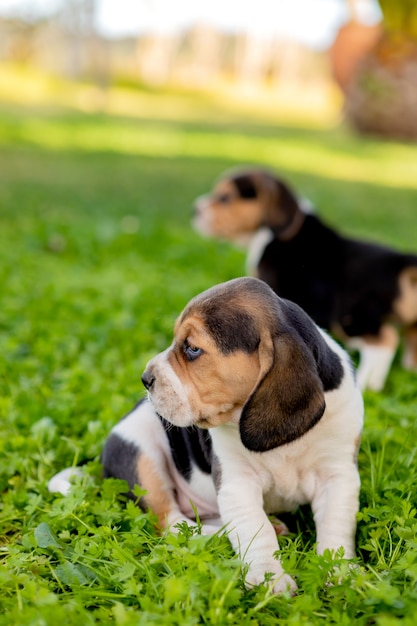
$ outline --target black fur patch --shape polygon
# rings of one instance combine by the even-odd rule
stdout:
[[[257,269],[258,277],[263,280],[280,296],[296,303],[313,318],[318,325],[329,330],[335,315],[335,292],[340,281],[340,267],[343,261],[339,235],[322,224],[315,215],[307,215],[300,231],[293,239],[283,242],[275,238],[265,249]]]
[[[135,444],[126,441],[120,437],[115,433],[111,433],[107,440],[102,455],[101,460],[103,467],[103,474],[104,478],[114,477],[122,480],[126,480],[131,490],[138,484],[137,463],[140,452],[139,448]],[[129,492],[129,497],[134,497]]]
[[[308,315],[296,304],[286,300],[282,300],[282,306],[286,319],[311,351],[314,359],[317,365],[318,374],[321,380],[325,392],[333,390],[339,387],[343,377],[343,367],[339,357],[327,344]]]
[[[298,439],[317,424],[323,415],[325,410],[325,402],[317,408],[316,412],[308,416],[308,427],[303,420],[294,419],[294,415],[289,412],[285,419],[280,419],[280,427],[278,431],[277,426],[277,415],[275,412],[271,413],[267,404],[265,411],[262,412],[262,425],[255,428],[248,428],[248,422],[252,417],[246,410],[242,415],[239,426],[241,439],[244,446],[248,449],[254,452],[265,452],[292,442]],[[300,406],[293,406],[293,413],[299,408],[301,408],[309,402],[307,393],[300,401]],[[258,415],[254,421],[258,424],[261,422]]]
[[[252,316],[244,311],[231,307],[226,301],[219,306],[219,300],[210,305],[202,313],[203,320],[207,329],[214,339],[221,352],[226,355],[238,350],[241,350],[249,354],[253,353],[257,348],[259,344],[260,338],[255,321]]]
[[[257,196],[257,190],[255,186],[251,177],[250,176],[242,175],[243,176],[238,176],[232,179],[237,189],[239,194],[242,199],[255,199]]]
[[[417,266],[417,256],[404,254],[376,244],[345,238],[327,226],[316,215],[307,215],[302,227],[296,236],[288,241],[273,240],[265,249],[257,269],[257,276],[265,282],[280,296],[297,303],[320,327],[330,330],[339,325],[348,337],[378,334],[382,324],[392,313],[393,302],[398,294],[398,276],[406,267]]]
[[[209,474],[211,473],[212,453],[212,444],[210,435],[208,431],[199,428],[177,427],[173,425],[160,416],[159,416],[169,441],[172,457],[178,470],[185,479],[190,479],[194,465],[197,465],[202,472]]]

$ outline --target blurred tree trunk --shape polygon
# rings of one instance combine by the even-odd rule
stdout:
[[[379,0],[383,15],[383,31],[376,43],[360,61],[354,74],[345,89],[345,109],[348,120],[358,131],[416,140],[417,138],[417,0]]]
[[[170,35],[155,33],[148,36],[144,36],[138,39],[137,44],[137,60],[140,77],[146,82],[155,86],[164,84],[171,78],[175,60],[176,60],[180,43],[180,39],[177,34]]]
[[[70,77],[75,78],[80,77],[83,72],[83,21],[82,19],[83,15],[80,9],[80,4],[78,1],[70,0],[63,5],[61,17],[66,34],[67,44],[67,72]]]
[[[256,84],[261,83],[267,74],[269,63],[271,46],[270,42],[254,35],[248,33],[239,37],[237,41],[236,54],[237,63],[236,72],[239,82]]]
[[[347,88],[345,104],[345,109],[347,117],[354,127],[360,131],[408,139],[417,139],[417,44],[412,40],[400,35],[396,37],[385,32],[372,51],[362,61],[354,78]]]
[[[361,23],[354,18],[350,20],[340,28],[333,44],[329,52],[333,76],[336,82],[345,94],[348,89],[358,70],[358,67],[362,60],[371,50],[376,44],[381,35],[381,25],[369,26]]]
[[[89,77],[101,88],[105,88],[108,84],[109,70],[109,62],[107,46],[104,41],[98,34],[95,27],[95,18],[97,7],[97,0],[68,0],[62,5],[61,18],[66,35],[67,51],[67,72],[69,76],[74,78]]]

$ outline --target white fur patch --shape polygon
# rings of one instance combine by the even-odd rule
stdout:
[[[77,477],[81,477],[83,473],[82,469],[78,467],[71,467],[63,470],[58,473],[52,477],[48,483],[48,488],[49,492],[54,493],[60,493],[65,496],[68,495],[70,488],[72,485],[72,480]]]
[[[164,440],[164,429],[152,406],[148,401],[144,401],[136,407],[125,417],[113,427],[112,432],[128,443],[133,443],[137,448],[142,448],[144,441],[147,446],[156,446],[159,448]]]
[[[173,348],[169,348],[151,360],[147,366],[151,370],[156,379],[154,384],[148,393],[156,412],[177,426],[184,427],[191,426],[196,422],[188,398],[188,394],[186,388],[171,366],[168,359],[169,354]]]
[[[246,270],[249,275],[256,276],[257,274],[257,268],[266,247],[274,238],[272,230],[266,227],[261,227],[249,241],[247,257],[246,258]]]
[[[299,208],[306,214],[314,214],[316,209],[312,202],[307,198],[303,197],[298,200],[298,202]]]
[[[383,388],[396,352],[396,349],[385,346],[371,345],[362,341],[359,337],[349,341],[349,346],[358,348],[360,352],[360,360],[357,374],[357,378],[359,386],[362,390],[367,389],[380,392]]]
[[[204,236],[210,236],[212,233],[212,227],[209,215],[209,207],[211,202],[210,195],[206,194],[198,197],[195,202],[196,213],[192,221],[192,225],[195,230]]]

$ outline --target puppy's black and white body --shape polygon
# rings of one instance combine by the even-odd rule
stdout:
[[[318,551],[343,547],[347,558],[353,558],[359,486],[357,455],[363,420],[363,402],[349,358],[342,348],[316,326],[297,305],[281,299],[263,282],[254,278],[242,278],[216,286],[191,300],[177,321],[172,345],[149,362],[142,378],[149,396],[114,428],[106,444],[102,458],[105,475],[126,479],[132,489],[138,483],[146,490],[142,503],[155,512],[162,528],[184,521],[193,524],[196,509],[207,533],[226,526],[232,544],[248,565],[247,583],[259,584],[270,571],[274,593],[295,589],[295,583],[283,570],[280,562],[274,555],[278,548],[276,533],[267,515],[295,509],[300,504],[311,503],[316,526]]]
[[[280,296],[296,302],[322,327],[335,333],[349,345],[360,348],[361,356],[358,377],[361,387],[380,390],[383,386],[399,341],[396,326],[402,327],[405,335],[405,366],[417,369],[417,255],[403,254],[386,247],[341,236],[305,207],[305,203],[299,201],[286,184],[265,171],[248,170],[223,177],[210,195],[197,199],[194,225],[200,233],[248,244],[248,272],[267,282]]]

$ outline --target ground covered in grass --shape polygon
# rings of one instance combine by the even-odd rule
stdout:
[[[244,254],[227,245],[201,239],[189,226],[193,198],[206,190],[222,169],[242,163],[260,163],[275,168],[316,204],[322,216],[344,231],[385,241],[402,249],[417,249],[417,159],[415,146],[352,137],[344,129],[293,126],[250,112],[232,114],[218,105],[187,97],[183,112],[193,110],[191,122],[182,111],[178,94],[176,109],[137,110],[128,117],[41,106],[0,106],[0,493],[0,624],[11,625],[166,624],[341,624],[414,625],[417,606],[417,521],[416,452],[417,376],[401,370],[398,358],[383,394],[366,394],[366,423],[359,459],[362,480],[361,503],[357,533],[358,567],[348,570],[343,561],[314,556],[314,528],[308,508],[286,518],[292,534],[282,540],[282,557],[289,573],[297,579],[300,591],[295,598],[270,597],[264,588],[245,591],[240,564],[224,536],[204,537],[183,527],[178,536],[158,537],[152,516],[125,502],[123,482],[101,479],[99,457],[108,430],[142,394],[140,375],[147,360],[170,343],[173,321],[190,297],[205,288],[244,273]],[[60,468],[87,460],[86,473],[67,499],[47,493],[46,482]],[[212,105],[212,123],[204,118]]]

